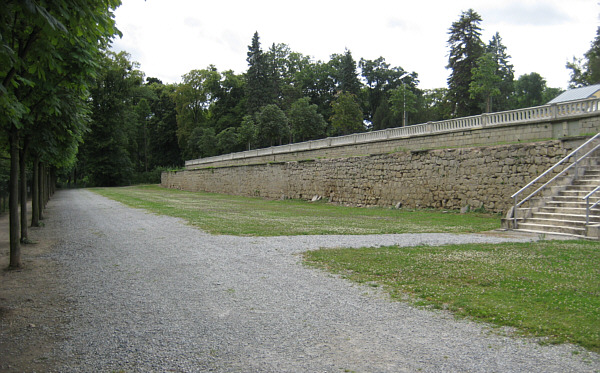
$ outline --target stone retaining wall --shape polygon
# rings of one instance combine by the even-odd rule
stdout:
[[[388,154],[343,157],[322,159],[318,158],[295,161],[209,167],[166,173],[162,174],[162,183],[164,187],[193,191],[201,191],[278,199],[282,198],[309,199],[320,195],[332,202],[358,206],[394,206],[399,203],[404,207],[458,209],[468,206],[495,212],[506,212],[512,203],[510,196],[586,140],[582,138],[571,138],[530,143],[447,149],[419,150],[403,150]]]

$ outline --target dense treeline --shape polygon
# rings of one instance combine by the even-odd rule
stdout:
[[[57,179],[69,184],[110,186],[157,181],[162,169],[182,166],[184,160],[256,148],[471,115],[543,104],[558,94],[561,90],[547,87],[544,78],[534,72],[515,78],[507,48],[497,32],[487,44],[481,40],[481,17],[473,10],[464,11],[448,31],[449,58],[446,66],[450,71],[447,88],[419,89],[418,73],[388,64],[383,56],[373,60],[355,58],[349,49],[331,56],[329,61],[316,61],[284,44],[274,44],[264,50],[258,33],[254,34],[247,49],[247,72],[219,71],[215,65],[188,72],[178,84],[165,84],[156,78],[146,77],[126,52],[110,52],[111,39],[120,32],[115,28],[113,10],[121,4],[120,0],[6,0],[0,15],[0,100],[3,153],[0,164],[0,202],[8,194],[11,225],[11,266],[20,267],[19,241],[27,242],[26,198],[21,198],[20,217],[18,196],[32,195],[32,225],[39,225],[44,206]],[[568,64],[574,87],[600,82],[600,35],[585,56]]]
[[[329,61],[315,61],[310,57],[291,50],[287,44],[274,44],[264,50],[258,32],[253,35],[247,50],[247,71],[239,75],[231,71],[220,71],[214,65],[188,72],[179,84],[165,84],[154,78],[144,79],[144,75],[126,53],[107,52],[102,62],[102,68],[91,90],[92,113],[91,130],[85,137],[72,177],[89,185],[121,185],[143,181],[156,181],[161,169],[181,166],[184,160],[314,139],[479,114],[544,104],[560,93],[559,89],[547,87],[544,78],[534,72],[515,78],[509,54],[497,32],[487,44],[481,40],[481,18],[474,10],[467,10],[449,29],[448,47],[449,55],[447,67],[451,72],[446,89],[419,89],[418,73],[407,71],[400,66],[392,66],[382,57],[372,60],[361,58],[357,61],[349,50],[331,56]]]

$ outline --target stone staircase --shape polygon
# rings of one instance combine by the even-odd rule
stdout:
[[[517,219],[517,230],[542,234],[573,236],[583,238],[597,238],[597,232],[590,234],[590,227],[586,225],[586,202],[582,198],[595,188],[600,185],[600,163],[596,159],[585,168],[581,176],[573,178],[565,178],[559,186],[552,188],[558,191],[547,197],[541,197],[531,204],[536,207],[524,208],[519,208],[518,215],[524,218]],[[590,225],[600,225],[600,204],[590,211]],[[590,205],[600,199],[600,191],[590,198]]]

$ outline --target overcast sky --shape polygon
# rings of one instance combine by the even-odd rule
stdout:
[[[588,50],[599,25],[600,7],[597,0],[422,0],[413,1],[385,0],[309,0],[289,2],[282,0],[220,0],[212,1],[190,0],[123,0],[123,5],[116,10],[116,22],[124,37],[115,41],[112,49],[128,51],[148,77],[156,77],[167,83],[179,83],[182,75],[194,69],[201,69],[213,64],[220,71],[231,70],[240,73],[247,71],[246,54],[254,32],[258,30],[263,50],[267,50],[273,43],[285,43],[294,51],[310,56],[315,60],[328,61],[330,55],[349,49],[357,62],[362,58],[375,59],[381,56],[390,64],[418,73],[421,89],[447,87],[448,28],[458,20],[462,11],[472,8],[482,16],[482,38],[486,45],[495,32],[499,32],[515,67],[515,76],[533,72],[541,74],[551,87],[567,88],[569,77],[565,64],[575,56],[580,58]]]

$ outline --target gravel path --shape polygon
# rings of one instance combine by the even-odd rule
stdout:
[[[570,345],[540,346],[535,342],[503,336],[478,323],[455,319],[444,312],[416,309],[405,303],[389,301],[381,292],[302,265],[298,253],[319,247],[435,244],[471,242],[495,242],[508,239],[484,235],[419,234],[371,236],[313,236],[258,238],[208,235],[173,218],[153,215],[131,208],[84,190],[58,192],[51,201],[44,231],[60,240],[53,255],[63,268],[60,280],[68,291],[66,338],[55,350],[53,360],[59,362],[56,372],[193,372],[204,371],[227,372],[528,372],[579,372],[600,371],[600,358]]]

